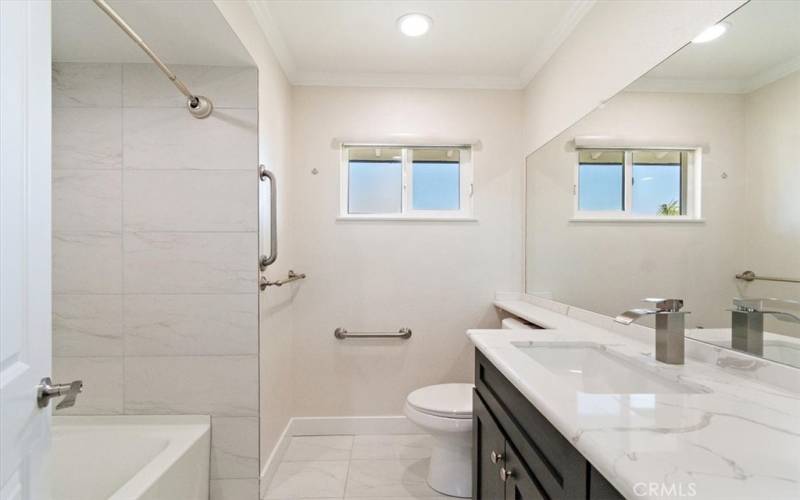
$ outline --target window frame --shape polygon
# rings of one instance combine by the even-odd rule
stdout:
[[[468,146],[441,146],[382,144],[343,144],[340,149],[340,196],[338,220],[409,220],[438,221],[475,221],[473,212],[474,184],[473,174],[474,170],[472,148]],[[349,213],[349,206],[350,173],[349,164],[349,148],[401,148],[401,187],[402,191],[401,200],[401,213]],[[450,149],[459,151],[459,210],[413,210],[413,153],[414,149]]]
[[[701,209],[702,148],[678,147],[630,147],[622,148],[598,147],[577,149],[575,154],[573,192],[573,216],[570,221],[579,222],[702,222]],[[681,171],[680,202],[685,204],[685,214],[664,216],[654,215],[638,215],[633,213],[633,153],[637,151],[678,151],[686,154],[686,160],[681,154]],[[579,206],[580,192],[580,155],[581,151],[620,151],[624,152],[623,171],[623,206],[621,211],[603,211],[581,210]]]

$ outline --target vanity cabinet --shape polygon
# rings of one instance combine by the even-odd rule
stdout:
[[[624,498],[607,481],[488,360],[476,349],[475,360],[475,391],[473,395],[473,498],[477,500],[598,499],[608,500]]]

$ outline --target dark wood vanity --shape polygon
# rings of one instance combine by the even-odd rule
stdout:
[[[475,358],[475,384],[473,412],[473,498],[477,500],[582,499],[619,499],[623,497],[550,423],[477,348]]]

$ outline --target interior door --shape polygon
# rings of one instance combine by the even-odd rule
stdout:
[[[49,412],[37,406],[37,386],[42,378],[50,375],[51,357],[51,189],[51,72],[50,1],[0,0],[0,443],[0,500],[36,500],[48,498],[43,468],[45,453],[49,445]]]

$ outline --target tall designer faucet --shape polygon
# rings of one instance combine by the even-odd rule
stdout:
[[[750,299],[736,298],[733,301],[734,308],[730,310],[732,314],[732,333],[731,344],[732,348],[761,356],[764,348],[764,315],[769,314],[782,321],[800,323],[800,317],[792,313],[770,308],[776,306],[781,307],[800,305],[797,301],[763,298],[754,298]]]
[[[647,298],[642,301],[654,304],[655,309],[632,309],[624,312],[615,318],[616,322],[628,326],[645,315],[655,315],[656,325],[656,360],[670,364],[684,364],[685,326],[685,311],[681,311],[684,304],[682,299]]]

